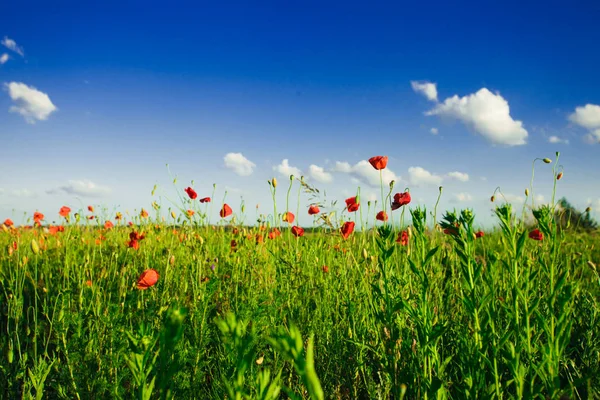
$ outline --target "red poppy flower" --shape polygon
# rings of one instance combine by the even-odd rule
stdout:
[[[189,208],[186,212],[188,216],[188,217],[192,217],[195,213],[195,211],[190,209]]]
[[[201,199],[198,201],[201,203],[207,203],[211,201],[210,197],[206,197]]]
[[[295,218],[294,214],[288,211],[289,212],[285,212],[282,217],[282,221],[287,222],[291,224],[294,222]]]
[[[143,240],[145,237],[145,235],[138,232],[132,231],[129,236],[131,240]]]
[[[401,244],[403,246],[407,246],[409,241],[409,236],[407,230],[403,231],[398,234],[398,239],[397,237],[396,242]]]
[[[322,269],[324,273],[328,273],[329,271],[329,267],[326,265],[325,264],[322,268]]]
[[[368,160],[371,165],[377,170],[381,170],[386,168],[388,160],[388,156],[374,156],[376,157],[372,157]]]
[[[320,211],[319,207],[315,205],[311,205],[308,210],[308,214],[310,215],[314,215],[319,213]]]
[[[197,193],[190,187],[188,187],[184,189],[187,194],[188,194],[189,198],[193,200],[197,198]]]
[[[60,208],[59,215],[66,218],[68,217],[71,211],[70,207],[64,206]]]
[[[385,211],[381,211],[377,213],[376,218],[377,220],[382,221],[384,222],[388,220],[388,217]]]
[[[484,236],[484,232],[480,230],[481,231],[476,232],[475,234],[476,238],[480,238]]]
[[[129,226],[133,226],[135,224],[131,221],[129,221],[128,224]]]
[[[451,227],[443,230],[443,232],[444,234],[453,235],[455,236],[459,234],[459,229],[455,227]]]
[[[534,239],[532,240],[542,241],[544,237],[543,233],[538,229],[535,229],[529,233],[529,238]]]
[[[231,215],[232,214],[232,210],[230,206],[228,204],[224,204],[221,210],[220,209],[220,214],[221,218],[225,218]]]
[[[396,210],[401,207],[410,203],[411,201],[411,197],[409,192],[406,192],[402,193],[396,193],[394,196],[394,200],[391,206],[392,210]]]
[[[93,213],[94,211],[94,207],[91,205],[90,205],[87,207],[88,211]]]
[[[304,229],[298,226],[295,226],[291,228],[291,230],[292,234],[297,237],[300,237],[304,235]]]
[[[281,232],[276,228],[274,228],[268,235],[269,239],[274,239],[280,236],[281,234]]]
[[[356,212],[359,208],[360,205],[358,201],[358,196],[354,196],[356,197],[351,197],[345,200],[348,212]]]
[[[56,235],[59,230],[60,229],[56,226],[50,226],[48,229],[48,233],[51,235]]]
[[[114,224],[110,221],[106,221],[104,225],[105,229],[110,229],[114,227]]]
[[[341,233],[344,239],[346,239],[353,233],[355,226],[355,222],[351,221],[346,221],[348,222],[345,222],[341,229]]]
[[[34,221],[38,223],[37,225],[39,225],[39,222],[45,219],[44,215],[41,213],[36,211],[35,213],[34,211]]]
[[[234,239],[232,239],[230,243],[230,245],[231,249],[235,249],[237,246],[237,241]]]
[[[93,220],[95,218],[92,214],[91,216],[88,216],[87,219],[89,220]]]
[[[7,227],[12,227],[14,224],[12,220],[7,218],[4,222],[3,224]]]
[[[160,275],[158,273],[155,269],[148,269],[142,273],[138,279],[137,284],[137,288],[141,290],[145,290],[155,285],[158,280]]]
[[[147,218],[149,214],[148,213],[145,209],[142,208],[141,212],[140,213],[140,217],[145,218]]]
[[[129,248],[134,248],[136,250],[140,249],[139,248],[139,244],[138,240],[132,239],[126,243]]]

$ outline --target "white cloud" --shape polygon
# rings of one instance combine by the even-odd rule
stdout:
[[[554,144],[562,143],[569,144],[569,141],[565,139],[563,139],[557,136],[551,136],[548,138],[548,142]]]
[[[108,187],[98,185],[89,180],[85,179],[83,180],[69,180],[67,184],[46,191],[47,194],[56,194],[65,193],[70,195],[74,195],[84,197],[100,197],[109,194],[112,190]]]
[[[425,185],[441,185],[443,178],[432,173],[428,171],[421,167],[410,167],[408,170],[410,181],[411,184],[416,186]]]
[[[512,194],[505,194],[504,197],[500,196],[499,197],[506,200],[508,202],[512,204],[523,204],[525,199],[521,196],[516,195]]]
[[[352,178],[354,183],[363,183],[375,187],[380,187],[380,171],[374,169],[372,165],[366,160],[362,160],[353,166],[346,162],[341,162],[337,161],[332,171],[349,174]],[[396,175],[393,171],[388,168],[381,170],[381,175],[384,185],[388,185],[393,180],[397,182],[401,181],[401,177]]]
[[[522,121],[514,121],[510,115],[510,109],[507,101],[499,94],[494,94],[486,88],[482,88],[478,92],[462,97],[455,96],[448,98],[442,103],[437,104],[433,109],[424,114],[428,116],[435,115],[459,120],[492,143],[512,146],[525,144],[528,133],[522,126]]]
[[[455,171],[447,174],[448,178],[454,179],[462,182],[466,182],[469,181],[469,176],[467,173],[457,172],[459,171]]]
[[[328,183],[332,182],[333,178],[333,176],[329,173],[324,170],[325,169],[316,165],[310,165],[309,170],[309,175],[316,181],[322,183]]]
[[[2,65],[6,63],[9,59],[10,58],[8,54],[5,53],[0,56],[0,65]]]
[[[338,172],[345,173],[349,173],[353,170],[352,169],[351,165],[347,162],[342,162],[336,161],[333,171]]]
[[[453,198],[453,202],[468,202],[472,200],[472,196],[468,193],[457,193],[459,194],[454,194]]]
[[[281,164],[278,165],[273,167],[273,170],[278,172],[282,175],[286,177],[290,177],[288,176],[293,175],[296,177],[298,177],[302,176],[302,174],[301,170],[296,167],[290,166],[289,164],[289,160],[287,159],[283,159],[281,163]]]
[[[413,90],[417,93],[424,95],[428,100],[437,102],[437,95],[438,97],[436,85],[435,83],[427,82],[411,81],[411,86]]]
[[[587,104],[584,106],[576,107],[575,112],[569,115],[569,120],[580,126],[589,130],[589,133],[585,136],[585,140],[589,143],[600,143],[600,105]]]
[[[24,56],[24,51],[22,47],[18,46],[16,42],[12,39],[11,39],[6,36],[5,36],[3,40],[0,43],[1,44],[10,50],[11,50],[22,56]]]
[[[592,131],[584,137],[585,141],[591,144],[600,143],[600,129],[597,129]]]
[[[22,115],[29,124],[34,124],[36,120],[45,121],[51,113],[57,110],[57,108],[52,102],[47,94],[40,91],[23,83],[12,82],[4,85],[8,89],[9,95],[16,105],[10,107],[9,111]]]
[[[241,176],[248,176],[252,174],[254,169],[256,165],[245,157],[242,153],[235,153],[229,152],[224,157],[224,162],[226,167],[233,170],[237,174]]]
[[[587,104],[582,107],[576,107],[575,112],[569,115],[569,120],[581,126],[590,130],[600,128],[600,106],[592,104]]]
[[[430,131],[430,133],[434,134],[432,135],[437,135],[439,132],[438,128],[431,128]]]

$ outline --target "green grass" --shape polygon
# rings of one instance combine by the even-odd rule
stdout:
[[[444,213],[438,229],[428,229],[425,209],[411,207],[410,241],[406,247],[396,242],[399,231],[397,222],[353,234],[345,241],[336,229],[321,229],[296,239],[286,228],[278,238],[268,240],[269,229],[199,225],[170,226],[157,221],[105,229],[100,226],[73,224],[53,235],[41,228],[0,230],[0,398],[130,399],[320,398],[453,398],[597,398],[600,388],[600,277],[596,266],[600,264],[599,235],[558,229],[547,206],[535,210],[536,225],[545,236],[541,242],[529,238],[530,229],[514,216],[520,212],[505,203],[496,206],[499,229],[475,239],[475,216],[468,210]],[[146,290],[137,289],[137,277],[149,267],[160,272],[158,283]],[[146,233],[138,250],[126,246],[131,230]],[[455,228],[455,235],[440,231]]]

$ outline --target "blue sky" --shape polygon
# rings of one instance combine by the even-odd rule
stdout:
[[[490,197],[497,185],[520,210],[534,157],[552,157],[559,150],[565,177],[559,182],[557,196],[566,196],[576,206],[600,209],[599,145],[600,135],[600,53],[596,49],[600,39],[598,2],[504,2],[494,5],[477,2],[368,3],[361,2],[282,4],[278,2],[210,4],[175,2],[156,8],[141,2],[105,2],[101,5],[36,2],[4,4],[0,16],[0,154],[0,220],[9,217],[21,224],[36,209],[46,213],[48,221],[58,220],[57,210],[65,204],[74,209],[91,204],[124,211],[150,207],[152,186],[158,184],[164,210],[192,180],[200,196],[210,196],[216,182],[218,203],[227,189],[227,201],[236,211],[243,197],[251,220],[257,203],[262,214],[273,210],[267,180],[276,175],[280,182],[278,198],[279,210],[284,209],[286,176],[296,168],[313,185],[327,193],[326,201],[342,201],[360,186],[363,200],[379,197],[378,177],[364,161],[377,154],[390,157],[386,178],[397,180],[395,193],[409,187],[416,203],[432,208],[440,186],[444,186],[441,209],[473,207],[483,227],[492,224]],[[535,204],[551,201],[551,166],[536,163]],[[301,195],[300,224],[310,225],[307,196]],[[165,165],[179,181],[174,186]],[[291,210],[297,209],[295,185]]]

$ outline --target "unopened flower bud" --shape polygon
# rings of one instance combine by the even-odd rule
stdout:
[[[276,188],[277,186],[277,181],[275,177],[273,177],[271,181],[273,187]]]
[[[493,194],[490,199],[491,202],[494,202],[495,201],[495,197]]]
[[[560,180],[563,176],[563,172],[560,172],[557,176],[557,180]]]
[[[548,158],[544,158],[543,161],[544,163],[549,164],[553,161],[552,160]]]
[[[173,211],[171,211],[171,214],[170,214],[173,219],[176,219],[176,213]]]
[[[585,210],[586,214],[587,213],[591,212],[592,208],[588,206]]]
[[[525,190],[525,196],[529,196],[529,190],[527,187]]]

